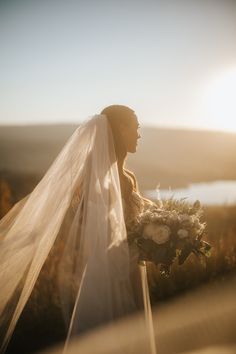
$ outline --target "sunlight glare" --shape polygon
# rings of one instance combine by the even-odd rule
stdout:
[[[236,132],[236,68],[235,68],[223,73],[217,77],[213,78],[207,86],[204,97],[204,104],[207,116],[206,118],[213,129],[229,131]]]

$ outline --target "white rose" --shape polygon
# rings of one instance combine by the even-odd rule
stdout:
[[[165,225],[159,225],[154,223],[150,223],[144,227],[143,233],[143,237],[151,239],[158,244],[162,244],[168,241],[170,237],[170,234],[171,232],[169,227]]]
[[[180,239],[187,238],[188,236],[188,231],[184,229],[179,229],[177,233]]]

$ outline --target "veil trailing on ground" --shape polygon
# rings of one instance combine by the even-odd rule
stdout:
[[[62,309],[67,326],[67,336],[65,350],[71,338],[75,335],[128,314],[135,310],[135,306],[129,276],[129,254],[123,212],[119,178],[111,130],[105,115],[96,115],[77,128],[42,179],[32,192],[16,204],[0,222],[0,280],[1,290],[0,295],[1,353],[5,350],[18,320],[33,289],[40,272],[52,248],[57,241],[60,230],[65,222],[68,226],[63,233],[63,248],[58,265],[58,285]]]

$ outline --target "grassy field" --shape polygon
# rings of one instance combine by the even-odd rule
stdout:
[[[151,300],[153,305],[170,299],[194,288],[198,287],[204,283],[218,281],[224,282],[224,277],[231,273],[236,271],[236,206],[224,206],[218,207],[205,207],[204,212],[204,218],[208,225],[207,229],[208,235],[206,241],[210,242],[212,246],[212,254],[210,258],[199,260],[192,254],[182,266],[174,264],[172,272],[169,279],[161,277],[158,268],[150,263],[148,267],[148,274],[151,293]],[[61,314],[56,282],[56,274],[59,255],[61,245],[58,241],[58,245],[53,249],[40,274],[39,278],[28,302],[18,323],[12,340],[9,346],[7,353],[17,353],[22,352],[19,348],[23,343],[24,349],[24,353],[31,353],[59,341],[64,339],[65,331]],[[21,197],[16,188],[12,188],[11,181],[3,179],[0,182],[0,212],[2,217],[7,212],[17,199]]]
[[[149,266],[149,282],[151,290],[152,298],[153,303],[166,300],[183,292],[198,286],[203,283],[214,281],[219,279],[223,280],[225,275],[230,273],[236,271],[236,206],[213,206],[204,208],[204,218],[207,223],[207,237],[205,240],[209,242],[212,246],[211,258],[207,258],[197,259],[195,255],[190,255],[186,262],[181,266],[174,264],[171,275],[168,279],[161,277],[156,266],[152,265]]]

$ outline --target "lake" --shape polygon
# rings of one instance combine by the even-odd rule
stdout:
[[[236,180],[230,181],[217,181],[205,183],[194,183],[185,188],[179,189],[160,189],[159,192],[161,198],[169,198],[173,196],[177,199],[183,198],[187,198],[187,201],[192,202],[199,200],[202,204],[207,205],[231,205],[236,204]],[[149,190],[144,193],[147,198],[156,199],[157,197],[157,191],[153,190]]]

